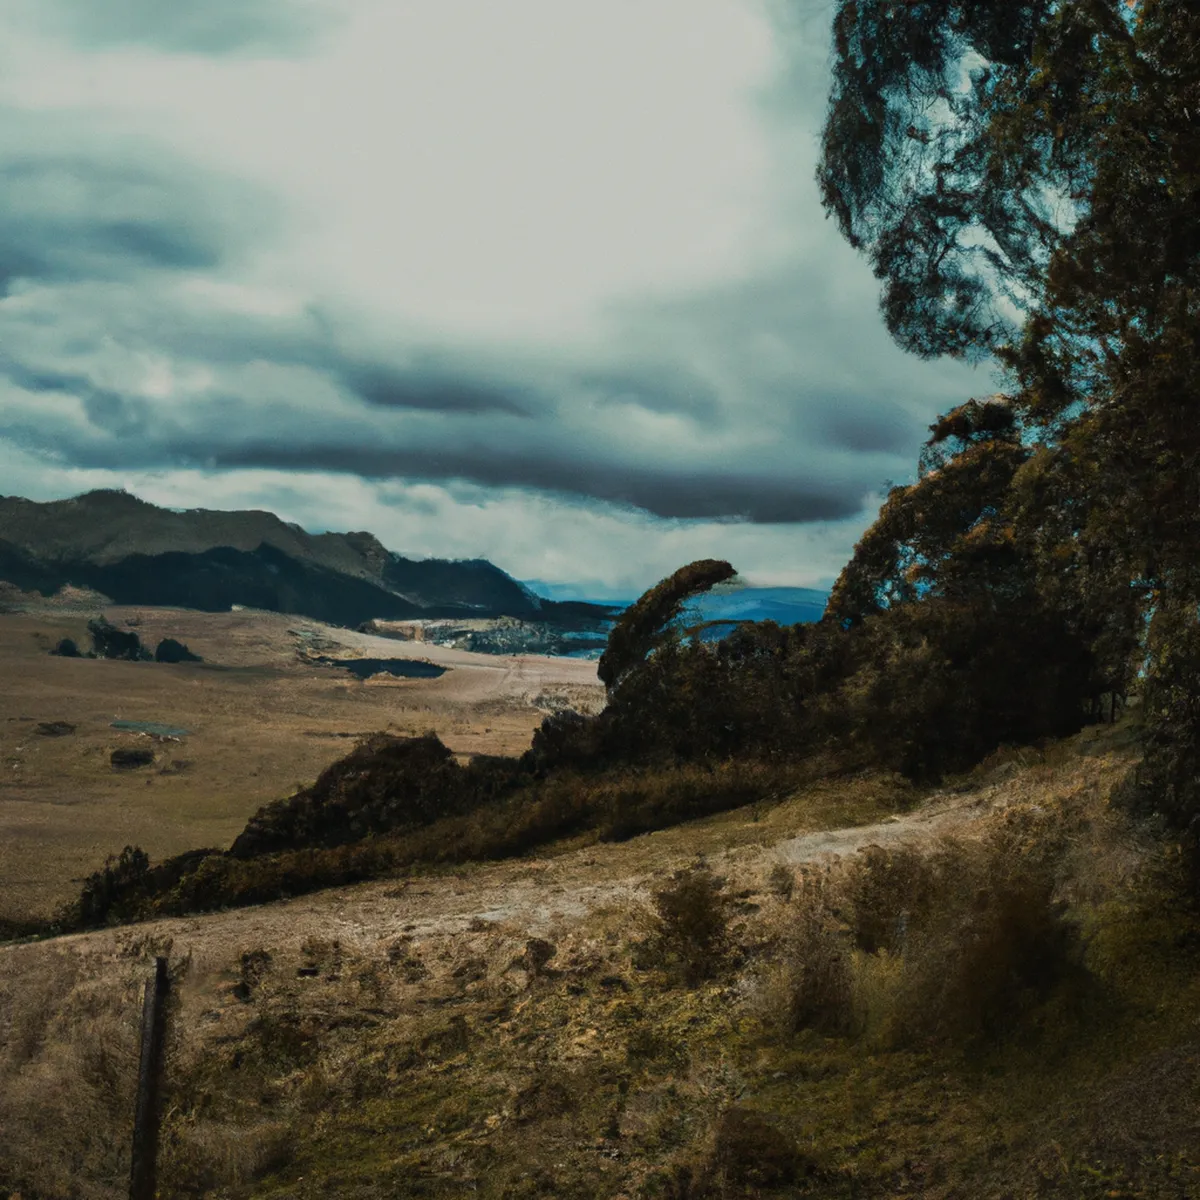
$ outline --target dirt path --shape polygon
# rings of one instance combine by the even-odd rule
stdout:
[[[802,804],[789,823],[786,801],[780,818],[756,840],[747,840],[758,826],[743,811],[642,836],[620,844],[591,845],[554,856],[470,866],[456,873],[368,883],[261,906],[202,916],[158,920],[133,927],[74,935],[46,943],[0,948],[0,971],[20,971],[23,957],[39,955],[50,946],[108,958],[136,939],[172,942],[172,955],[189,954],[211,963],[229,959],[237,948],[262,947],[291,952],[312,940],[335,941],[358,952],[373,953],[400,938],[444,946],[465,935],[491,933],[518,940],[532,936],[558,938],[605,912],[624,921],[648,904],[650,893],[674,870],[705,854],[710,867],[727,879],[730,889],[751,897],[767,892],[770,872],[780,864],[794,868],[845,858],[870,845],[928,844],[946,834],[967,834],[986,817],[1012,804],[1036,802],[1036,788],[1023,773],[963,794],[935,793],[913,811],[870,824],[829,830],[804,830]],[[1105,771],[1107,759],[1089,759],[1074,769],[1082,781]],[[1062,770],[1054,777],[1061,788]]]

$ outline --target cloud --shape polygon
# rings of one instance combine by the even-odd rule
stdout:
[[[844,561],[846,547],[860,530],[858,520],[801,526],[755,526],[655,520],[635,511],[547,497],[522,490],[395,481],[373,481],[343,474],[286,472],[261,469],[213,472],[195,469],[162,471],[130,466],[109,470],[53,464],[0,440],[0,490],[42,500],[72,495],[98,487],[123,487],[156,504],[175,508],[266,509],[313,532],[368,528],[391,549],[415,557],[488,558],[518,578],[569,581],[592,599],[630,599],[687,561],[709,555],[729,559],[750,582],[765,585],[828,586]]]
[[[332,8],[321,0],[205,0],[201,3],[177,3],[165,0],[18,0],[13,16],[36,29],[66,37],[83,47],[138,46],[174,53],[221,55],[244,53],[295,54],[311,49],[334,23]]]
[[[758,7],[735,0],[697,0],[673,10],[616,2],[580,20],[549,0],[475,6],[468,24],[447,8],[361,0],[335,38],[322,38],[326,7],[301,3],[29,0],[0,13],[0,138],[0,447],[31,481],[35,462],[62,489],[132,481],[145,495],[277,508],[294,520],[377,530],[396,549],[484,554],[530,578],[652,581],[686,559],[716,553],[801,584],[837,571],[886,480],[909,475],[930,419],[965,396],[991,390],[983,372],[904,357],[877,320],[876,281],[823,218],[811,179],[828,30],[806,22],[779,27],[774,44]]]
[[[423,366],[419,361],[406,369],[380,363],[353,363],[333,368],[344,385],[367,404],[384,409],[405,408],[457,413],[477,413],[500,412],[523,416],[529,414],[529,407],[520,400],[519,389],[508,388],[501,382],[476,381],[448,366]]]
[[[221,267],[263,232],[271,212],[271,200],[251,186],[211,171],[202,171],[164,148],[89,125],[0,106],[0,289],[8,291],[21,280],[65,282],[128,279],[144,271],[206,272]]]
[[[0,344],[15,348],[0,355],[0,430],[23,445],[92,468],[116,469],[134,455],[146,467],[260,468],[524,489],[642,510],[659,518],[780,524],[840,520],[858,512],[886,479],[906,476],[931,415],[955,401],[975,378],[966,368],[931,390],[881,333],[855,330],[833,302],[799,272],[788,279],[764,278],[678,303],[631,306],[588,351],[548,350],[537,356],[495,349],[394,346],[390,356],[340,332],[348,323],[299,305],[288,311],[242,311],[235,321],[205,293],[166,284],[148,291],[143,281],[47,286],[0,304]],[[121,312],[127,327],[118,331],[101,313]]]

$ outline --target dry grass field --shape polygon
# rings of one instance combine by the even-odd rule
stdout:
[[[762,812],[746,808],[618,844],[549,847],[540,857],[344,887],[286,902],[0,947],[0,1169],[39,1196],[108,1200],[126,1189],[140,988],[155,953],[170,955],[174,981],[160,1183],[163,1195],[249,1197],[618,1197],[1025,1198],[1190,1198],[1199,1182],[1194,972],[1177,954],[1177,928],[1135,883],[1152,854],[1107,800],[1133,759],[1121,729],[1088,731],[1043,757],[1023,754],[937,793],[902,795],[886,777],[821,782]],[[844,918],[859,923],[912,897],[888,893],[895,867],[917,868],[923,854],[948,864],[948,917],[971,895],[974,868],[1004,896],[1010,872],[1052,863],[1059,884],[1043,915],[1053,931],[1065,905],[1081,959],[1036,1005],[1017,1035],[975,1050],[906,1034],[893,1018],[936,1010],[946,978],[988,993],[973,971],[979,930],[992,930],[986,953],[1021,954],[1038,926],[1008,948],[1009,926],[976,919],[912,941],[900,954],[855,950],[844,929],[813,923],[823,896],[835,895]],[[683,987],[660,959],[648,960],[655,891],[701,852],[724,885],[728,929],[721,971]],[[792,1027],[792,995],[812,990],[811,964],[843,945],[844,991],[817,998],[854,1016],[858,1030]],[[877,813],[873,823],[837,830],[839,804]]]
[[[117,628],[132,628],[150,650],[165,636],[181,640],[205,661],[178,665],[53,657],[48,651],[64,636],[87,648],[87,612],[0,613],[0,917],[45,916],[77,892],[79,881],[127,844],[138,844],[155,859],[200,846],[226,846],[258,807],[310,781],[364,733],[381,730],[405,735],[434,730],[456,754],[521,753],[548,709],[560,704],[592,710],[604,701],[593,662],[532,656],[494,657],[373,637],[291,616],[253,611],[214,614],[168,609],[111,607],[104,613]],[[322,650],[334,657],[418,658],[448,668],[436,680],[377,676],[361,682],[345,670],[306,662],[304,653],[325,640],[343,648]],[[120,747],[146,747],[154,752],[153,765],[136,770],[114,770],[109,755]],[[175,741],[112,728],[113,721],[153,722],[188,731]],[[74,726],[73,732],[53,734],[54,722]]]

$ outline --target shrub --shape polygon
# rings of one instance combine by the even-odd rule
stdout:
[[[829,876],[810,877],[797,892],[798,903],[789,906],[777,958],[761,980],[760,1009],[765,1021],[788,1034],[810,1027],[829,1033],[845,1033],[851,1025],[853,1007],[849,944],[841,921],[835,913],[836,891]]]
[[[118,856],[109,855],[103,867],[85,880],[79,897],[64,915],[64,923],[69,927],[91,928],[103,925],[113,920],[128,919],[134,916],[140,903],[146,895],[150,868],[148,855],[139,847],[127,845]]]
[[[120,659],[131,661],[147,661],[152,656],[142,645],[137,634],[119,630],[104,618],[104,616],[88,622],[88,630],[92,637],[94,654],[99,658]]]
[[[860,1036],[887,1047],[933,1042],[967,1047],[1002,1038],[1020,1025],[1068,979],[1086,985],[1078,934],[1055,897],[1054,857],[1035,848],[1027,854],[1003,826],[980,844],[945,842],[926,855],[915,849],[871,847],[831,873],[809,878],[784,913],[777,958],[759,980],[758,1010],[766,1023],[789,1034],[804,1028]]]
[[[906,952],[905,987],[898,1013],[900,1034],[961,1042],[994,1038],[1009,1031],[1066,976],[1074,961],[1075,931],[1064,919],[1063,906],[1053,900],[1054,880],[1050,872],[1005,855],[992,846],[947,848],[935,863],[936,906]]]
[[[198,662],[202,661],[201,657],[191,652],[187,645],[173,638],[165,638],[160,641],[155,650],[154,657],[156,662],[173,664],[187,662]]]
[[[499,799],[524,774],[517,760],[491,757],[476,760],[462,768],[439,738],[432,733],[412,738],[375,734],[325,770],[311,787],[259,809],[229,850],[236,858],[249,858],[276,851],[304,847],[336,847],[371,835],[412,828]]]
[[[712,1150],[706,1173],[722,1195],[728,1186],[778,1188],[793,1185],[813,1171],[813,1165],[801,1152],[795,1142],[760,1113],[741,1106],[735,1106],[726,1110],[719,1118],[714,1129]]]
[[[870,853],[854,866],[844,888],[851,901],[853,932],[858,951],[855,963],[856,1022],[887,1044],[908,1044],[925,1041],[970,1045],[996,1039],[1013,1030],[1063,979],[1079,970],[1076,929],[1064,919],[1064,906],[1055,900],[1053,862],[1020,853],[1000,832],[980,844],[946,842],[926,858],[911,850]]]
[[[723,882],[714,877],[704,865],[674,872],[670,883],[653,894],[655,914],[654,928],[649,945],[651,960],[679,977],[686,986],[692,987],[719,974],[726,962],[729,948],[727,925],[727,900],[723,893]]]
[[[130,770],[152,765],[155,758],[153,750],[146,748],[138,748],[119,748],[112,751],[110,755],[110,763],[113,768],[119,770]]]

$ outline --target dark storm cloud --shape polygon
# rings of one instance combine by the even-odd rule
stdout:
[[[23,363],[7,354],[0,354],[0,376],[24,391],[32,393],[60,393],[85,398],[103,390],[96,388],[86,374],[49,368],[40,369]]]
[[[334,23],[333,6],[318,0],[160,0],[25,0],[23,15],[42,29],[66,36],[82,47],[139,46],[169,52],[217,55],[242,53],[295,54],[311,48]]]
[[[334,362],[331,370],[349,390],[369,405],[386,409],[411,409],[458,413],[502,412],[520,416],[530,415],[529,396],[522,402],[521,389],[507,387],[501,382],[478,382],[462,375],[456,378],[449,369],[432,370],[417,368],[403,369],[378,363],[339,366]]]
[[[699,420],[711,420],[718,416],[720,408],[719,395],[709,382],[697,376],[683,364],[649,363],[581,371],[575,377],[575,386],[602,405],[631,404],[651,412],[688,415]]]
[[[684,466],[631,464],[613,458],[566,456],[524,455],[517,447],[467,450],[450,446],[435,450],[355,445],[297,448],[270,442],[244,445],[209,456],[208,462],[219,467],[263,467],[344,472],[370,478],[402,477],[427,481],[464,480],[481,485],[529,488],[637,507],[665,519],[739,519],[759,523],[808,522],[850,516],[861,508],[862,492],[851,483],[815,485],[801,477],[711,465]]]
[[[847,397],[831,404],[829,414],[823,421],[825,439],[828,444],[856,452],[900,454],[912,446],[922,429],[921,423],[910,414],[884,402]]]
[[[0,288],[7,292],[16,280],[66,281],[127,279],[145,269],[211,270],[248,238],[253,230],[237,228],[255,211],[249,189],[190,171],[167,156],[154,156],[149,150],[124,147],[125,158],[108,153],[24,149],[7,155],[0,136]],[[0,110],[0,122],[12,116]]]
[[[308,310],[287,318],[174,309],[130,290],[145,310],[113,303],[146,341],[173,361],[201,363],[216,374],[201,392],[166,401],[123,396],[104,372],[86,368],[97,347],[84,336],[69,367],[56,360],[51,341],[36,355],[0,357],[0,375],[27,393],[61,393],[78,398],[82,416],[45,420],[0,416],[10,436],[81,466],[117,468],[135,460],[140,467],[265,468],[522,489],[635,507],[668,519],[727,519],[766,524],[836,520],[860,511],[867,495],[908,472],[931,414],[964,394],[958,376],[931,397],[883,335],[849,327],[823,313],[830,299],[807,278],[777,276],[669,306],[630,311],[640,339],[617,337],[605,360],[577,361],[566,355],[529,360],[412,347],[389,356],[344,344],[346,324]],[[71,308],[60,301],[58,335],[69,341]],[[84,288],[82,321],[101,303]],[[0,342],[10,333],[0,320]]]
[[[931,417],[987,385],[958,366],[935,372],[894,348],[878,320],[875,282],[846,246],[827,236],[816,201],[795,192],[795,242],[736,282],[665,299],[611,303],[604,332],[587,351],[544,345],[519,351],[459,344],[430,349],[403,332],[371,339],[357,313],[290,305],[285,287],[238,290],[240,258],[274,235],[272,204],[251,189],[179,161],[169,148],[97,137],[85,118],[0,111],[0,293],[23,291],[19,304],[0,304],[0,435],[67,466],[123,468],[271,468],[512,488],[632,506],[663,518],[788,523],[849,518],[888,479],[907,475]],[[81,44],[141,43],[155,48],[217,54],[290,45],[302,5],[226,0],[190,5],[144,0],[38,0],[31,11],[53,14]],[[813,126],[812,72],[799,71],[767,100],[788,130]]]

